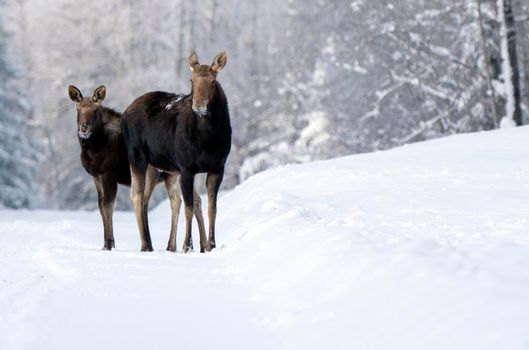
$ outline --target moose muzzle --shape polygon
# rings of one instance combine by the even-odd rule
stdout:
[[[80,124],[78,128],[78,136],[83,139],[86,139],[90,137],[91,135],[91,129],[89,125],[87,124]]]

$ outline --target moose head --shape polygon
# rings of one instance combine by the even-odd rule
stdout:
[[[202,65],[199,63],[197,54],[193,52],[190,56],[188,61],[192,72],[192,76],[191,80],[192,84],[192,108],[195,113],[200,116],[204,116],[208,114],[208,106],[214,97],[216,90],[216,82],[217,74],[225,67],[227,60],[227,55],[224,50],[216,55],[211,65]]]
[[[106,86],[100,86],[96,89],[91,97],[83,97],[82,93],[77,87],[70,85],[68,91],[70,99],[76,103],[77,113],[78,136],[82,139],[87,139],[92,135],[93,131],[99,127],[102,123],[101,103],[104,99],[106,95]]]

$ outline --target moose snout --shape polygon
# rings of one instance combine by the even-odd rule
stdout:
[[[203,104],[205,105],[193,106],[192,108],[194,112],[200,116],[204,116],[208,114],[208,112],[207,105]]]
[[[91,128],[90,124],[80,123],[78,126],[78,136],[81,138],[86,139],[90,137],[91,135]]]

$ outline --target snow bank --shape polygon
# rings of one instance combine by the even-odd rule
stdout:
[[[217,250],[209,254],[175,254],[164,252],[169,226],[169,210],[167,202],[150,213],[155,253],[140,253],[136,228],[132,213],[118,213],[115,218],[117,250],[109,253],[97,250],[102,240],[98,212],[26,212],[0,211],[0,240],[4,248],[0,253],[0,335],[0,349],[143,348],[182,348],[335,349],[525,349],[529,344],[529,156],[529,127],[461,135],[377,153],[278,168],[256,175],[219,199]],[[179,245],[183,235],[180,221]]]

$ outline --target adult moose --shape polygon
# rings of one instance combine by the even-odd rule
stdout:
[[[131,183],[130,167],[126,148],[121,127],[122,114],[101,105],[106,95],[106,86],[101,86],[96,89],[91,97],[83,97],[80,90],[74,86],[69,86],[68,91],[71,100],[76,103],[77,115],[78,138],[81,148],[81,161],[84,168],[93,178],[98,194],[98,203],[104,227],[104,244],[103,249],[110,250],[115,247],[112,218],[118,183],[129,187]],[[172,211],[172,220],[170,236],[174,236],[176,232],[176,227],[181,200],[177,183],[178,174],[170,174],[162,173],[151,182],[152,186],[145,189],[145,196],[149,198],[156,183],[164,180],[171,203]],[[195,203],[195,211],[200,230],[205,231],[201,211],[200,196],[194,191]],[[150,250],[152,250],[152,245],[149,240]]]
[[[131,166],[132,182],[131,198],[135,209],[137,221],[142,242],[150,241],[146,204],[149,200],[144,195],[144,188],[150,186],[150,179],[153,172],[181,173],[181,187],[185,205],[186,231],[182,251],[186,252],[193,249],[191,230],[193,211],[193,198],[194,178],[197,173],[207,172],[206,185],[208,196],[209,240],[200,232],[200,252],[209,251],[215,247],[215,222],[217,210],[217,194],[223,178],[225,163],[231,147],[231,130],[227,99],[223,90],[216,78],[227,62],[227,56],[224,51],[216,55],[211,66],[199,64],[196,53],[190,54],[189,63],[192,73],[192,84],[191,93],[185,96],[159,91],[148,93],[136,99],[124,112],[123,129]],[[171,235],[167,249],[172,251],[176,249],[176,238]]]

